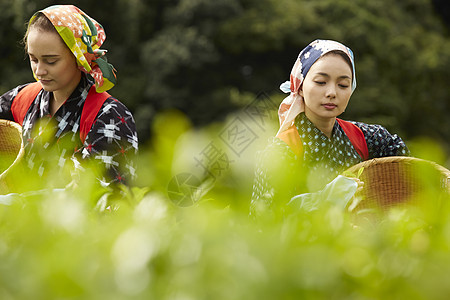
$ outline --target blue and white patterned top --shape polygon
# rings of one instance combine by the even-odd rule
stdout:
[[[288,145],[278,138],[274,138],[265,150],[259,153],[258,162],[255,172],[255,179],[252,197],[252,208],[260,202],[270,206],[275,198],[283,198],[279,201],[288,202],[292,196],[302,193],[318,191],[337,176],[351,166],[363,161],[336,120],[332,133],[331,140],[323,133],[307,118],[305,114],[301,112],[294,121],[303,144],[303,157],[297,157]],[[409,151],[402,139],[395,134],[391,134],[383,127],[379,125],[371,125],[359,122],[352,122],[362,130],[366,141],[369,153],[369,159],[380,157],[403,155],[409,155]]]

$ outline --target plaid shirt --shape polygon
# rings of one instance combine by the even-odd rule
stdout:
[[[106,170],[96,174],[99,180],[105,184],[118,182],[127,183],[136,176],[134,159],[138,150],[138,139],[133,116],[126,106],[113,97],[108,98],[101,108],[84,142],[81,142],[79,130],[81,113],[89,90],[94,83],[85,74],[72,94],[52,117],[49,112],[51,93],[41,90],[25,116],[23,124],[23,137],[25,152],[25,165],[41,177],[50,176],[47,171],[56,165],[63,171],[62,175],[66,174],[70,177],[74,174],[73,170],[82,170],[85,161],[96,162],[96,170]],[[11,111],[11,105],[16,95],[25,85],[21,85],[6,93],[0,97],[0,118],[14,121]]]

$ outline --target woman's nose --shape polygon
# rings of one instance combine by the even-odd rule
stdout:
[[[326,96],[330,98],[334,98],[336,95],[336,88],[335,86],[330,84],[328,87],[326,92]]]
[[[38,76],[42,75],[46,75],[47,71],[43,64],[39,62],[35,64],[35,68],[34,73]]]

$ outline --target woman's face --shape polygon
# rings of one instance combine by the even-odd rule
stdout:
[[[27,38],[27,49],[32,70],[42,86],[44,90],[62,95],[68,98],[80,81],[81,75],[81,71],[79,70],[74,56],[57,33],[44,31],[37,28],[30,28]]]
[[[306,116],[314,123],[317,121],[327,121],[335,118],[345,111],[352,92],[351,88],[352,82],[352,71],[348,63],[338,54],[328,54],[320,58],[312,65],[305,78],[299,93],[304,99]]]

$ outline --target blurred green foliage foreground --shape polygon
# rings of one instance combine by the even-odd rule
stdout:
[[[80,189],[69,192],[58,191],[38,194],[6,204],[0,204],[0,299],[446,299],[450,292],[450,226],[448,198],[443,199],[442,206],[426,205],[420,208],[394,209],[379,222],[354,223],[349,214],[329,203],[312,212],[295,210],[283,213],[268,211],[255,220],[248,216],[248,203],[252,169],[247,166],[254,163],[254,152],[241,151],[239,156],[229,151],[230,165],[226,172],[215,174],[214,182],[206,180],[194,172],[199,161],[194,158],[204,151],[191,150],[198,146],[204,150],[206,146],[219,143],[220,131],[213,127],[209,132],[192,132],[188,120],[173,112],[155,123],[155,142],[140,152],[139,182],[112,206],[93,199],[94,180],[84,182]],[[191,174],[183,179],[196,178],[205,191],[170,188],[176,174]],[[423,196],[424,204],[437,201],[436,194],[431,191]],[[186,194],[196,201],[190,205],[182,201]],[[184,165],[178,161],[184,152]],[[196,161],[189,167],[189,160]]]

